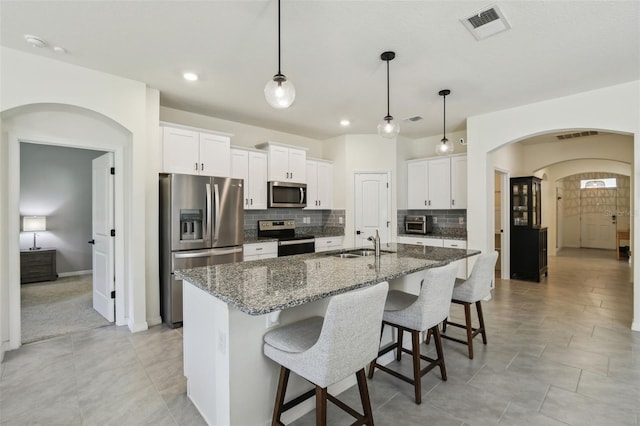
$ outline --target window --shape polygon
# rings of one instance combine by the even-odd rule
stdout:
[[[617,188],[617,182],[616,178],[600,178],[596,179],[581,180],[580,185],[580,189],[592,189]]]

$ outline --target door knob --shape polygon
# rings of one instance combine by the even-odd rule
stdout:
[[[87,242],[90,244],[95,244],[95,240],[93,239]]]

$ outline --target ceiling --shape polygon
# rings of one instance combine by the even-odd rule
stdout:
[[[347,133],[358,134],[375,133],[378,122],[386,115],[386,67],[379,54],[386,50],[394,50],[397,58],[390,62],[390,113],[398,120],[420,115],[424,120],[401,123],[401,136],[412,138],[439,135],[443,130],[443,106],[438,91],[448,87],[446,132],[465,130],[468,117],[639,79],[640,73],[640,2],[636,1],[443,1],[384,1],[282,0],[282,72],[296,85],[296,100],[289,109],[276,110],[267,105],[263,93],[265,83],[277,72],[277,4],[276,0],[234,1],[10,1],[0,0],[0,41],[4,46],[136,80],[158,89],[164,106],[320,139]],[[459,21],[492,4],[497,4],[513,28],[478,42]],[[48,48],[33,48],[24,41],[25,34],[37,35],[48,43]],[[181,74],[188,70],[200,75],[198,82],[186,82]],[[352,121],[347,129],[338,124],[343,117]],[[52,46],[62,46],[68,53],[62,54],[53,51]]]

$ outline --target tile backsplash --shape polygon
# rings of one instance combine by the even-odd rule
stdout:
[[[250,231],[257,232],[257,224],[258,220],[278,220],[291,219],[295,220],[296,229],[307,228],[344,227],[345,210],[307,210],[292,208],[280,208],[278,209],[256,210],[245,210],[244,215],[244,226],[245,232]],[[339,222],[342,217],[342,223]]]
[[[467,222],[466,213],[466,209],[460,209],[458,210],[398,210],[397,215],[398,233],[402,235],[405,231],[405,225],[404,220],[406,215],[417,215],[434,216],[433,231],[435,232],[446,230],[466,230]]]

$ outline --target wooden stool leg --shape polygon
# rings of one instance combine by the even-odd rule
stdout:
[[[476,307],[479,321],[479,325],[481,332],[483,343],[483,344],[487,345],[487,340],[486,333],[483,316],[481,301],[477,301],[476,303]]]
[[[282,413],[285,395],[289,377],[290,370],[284,367],[281,367],[275,402],[274,407],[272,421],[272,426],[278,426],[283,425],[280,418]]]
[[[374,425],[371,405],[369,395],[367,383],[364,369],[361,369],[356,373],[359,390],[364,413],[363,423],[372,426]]]
[[[430,330],[433,330],[434,340],[436,348],[437,354],[437,360],[439,364],[441,373],[442,380],[445,381],[447,380],[447,376],[443,350],[442,344],[442,340],[440,332],[437,325]]]
[[[401,360],[402,349],[403,345],[403,330],[399,328],[398,327],[397,337],[398,335],[397,343],[398,345],[396,351],[396,360],[399,361]]]
[[[448,320],[448,316],[442,323],[442,332],[445,333],[446,333],[446,331]]]
[[[316,426],[326,426],[327,404],[327,388],[322,388],[316,385]]]
[[[413,366],[414,385],[415,393],[415,398],[416,404],[421,404],[421,380],[420,357],[420,331],[411,331],[412,337]]]
[[[373,378],[377,357],[370,363],[368,377],[369,379]],[[380,342],[381,342],[384,329],[384,323],[381,324],[380,337]]]
[[[473,334],[471,318],[470,303],[464,303],[465,316],[466,332],[467,336],[468,354],[470,359],[473,359]]]

